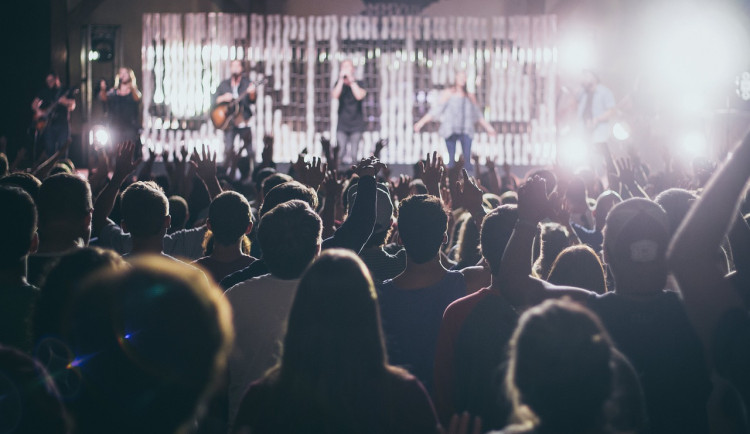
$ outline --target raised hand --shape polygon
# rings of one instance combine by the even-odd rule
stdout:
[[[325,137],[321,136],[320,141],[323,154],[326,159],[327,162],[330,162],[331,158],[331,144],[330,139],[329,139]]]
[[[323,182],[323,187],[325,194],[327,198],[334,199],[340,197],[343,191],[344,179],[339,179],[337,170],[330,170],[326,172],[324,181]]]
[[[626,158],[621,158],[616,162],[618,173],[619,181],[628,186],[635,184],[635,180],[634,169],[630,159]]]
[[[296,162],[290,162],[293,169],[295,178],[300,182],[304,182],[304,178],[306,170],[305,154],[299,153]]]
[[[462,172],[463,176],[463,181],[456,181],[453,200],[457,201],[462,206],[471,212],[480,210],[482,208],[483,200],[483,193],[477,184],[476,180],[468,175],[467,171],[463,168]]]
[[[432,159],[429,153],[428,153],[425,161],[419,161],[419,167],[420,177],[427,186],[429,193],[439,197],[439,187],[444,175],[444,166],[441,157],[438,157],[437,152],[433,152]]]
[[[376,158],[372,156],[367,158],[363,158],[357,166],[352,166],[352,168],[357,175],[361,177],[366,176],[377,176],[378,172],[387,166]]]
[[[327,171],[327,164],[322,162],[321,158],[313,157],[311,165],[304,165],[302,178],[307,185],[317,190],[320,186],[324,179]]]
[[[117,146],[113,179],[119,181],[120,183],[126,179],[138,166],[142,161],[140,158],[134,161],[134,157],[136,145],[131,141],[122,143]]]
[[[535,224],[547,217],[551,216],[551,205],[546,193],[546,183],[544,179],[537,176],[533,178],[528,179],[526,183],[520,186],[518,192],[518,220]]]
[[[410,185],[412,178],[407,175],[401,174],[395,183],[391,183],[394,191],[394,195],[400,200],[404,199],[410,195],[411,185]]]
[[[266,134],[263,138],[264,147],[261,155],[262,159],[262,163],[265,165],[269,165],[273,162],[274,142],[274,137],[270,135]]]
[[[378,158],[379,160],[382,149],[388,144],[389,140],[386,138],[382,138],[376,142],[374,151],[373,155],[377,158]]]
[[[199,178],[201,178],[204,182],[208,182],[215,178],[217,173],[216,162],[216,152],[211,153],[206,145],[204,143],[199,154],[196,149],[191,158],[190,164],[194,167]]]

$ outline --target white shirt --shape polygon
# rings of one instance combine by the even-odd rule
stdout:
[[[225,294],[233,309],[233,320],[235,331],[235,342],[234,349],[229,361],[229,424],[233,423],[237,411],[245,392],[251,383],[263,377],[266,371],[274,366],[279,360],[286,328],[287,320],[299,281],[299,279],[285,280],[267,274],[240,283],[228,289]]]

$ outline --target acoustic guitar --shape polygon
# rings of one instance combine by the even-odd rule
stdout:
[[[249,96],[246,92],[245,95],[234,99],[232,101],[219,103],[212,110],[210,116],[214,127],[221,130],[226,130],[234,125],[238,125],[248,120],[243,117],[241,107],[244,103],[246,98],[249,99]],[[268,79],[264,78],[252,83],[256,88],[266,83]]]
[[[55,117],[55,110],[60,104],[59,99],[63,97],[70,99],[79,94],[79,89],[75,88],[69,90],[52,103],[51,105],[44,109],[35,109],[32,118],[32,124],[39,135],[44,131],[49,123]]]

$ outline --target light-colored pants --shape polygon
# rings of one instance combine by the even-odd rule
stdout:
[[[360,145],[362,138],[362,132],[355,132],[349,133],[341,131],[337,131],[336,138],[339,148],[340,162],[348,164],[356,164]]]

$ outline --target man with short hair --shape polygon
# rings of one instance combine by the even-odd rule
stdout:
[[[307,203],[300,200],[292,200],[278,205],[261,217],[258,232],[258,239],[264,254],[264,261],[270,273],[243,282],[231,287],[225,294],[233,309],[236,338],[234,351],[229,363],[229,421],[232,422],[245,391],[250,384],[262,377],[264,373],[276,363],[280,355],[285,325],[301,274],[319,253],[321,246],[322,220]]]
[[[171,223],[171,218],[169,214],[169,205],[167,197],[158,185],[152,181],[139,181],[130,185],[122,192],[121,199],[122,229],[132,235],[133,248],[130,254],[134,255],[146,253],[163,254],[163,239]]]
[[[29,280],[32,284],[39,285],[50,264],[61,255],[72,249],[87,246],[91,235],[92,207],[91,191],[87,181],[75,175],[62,173],[48,177],[42,184],[36,202],[39,219],[39,247],[36,253],[29,257]]]
[[[32,349],[31,318],[33,307],[39,294],[39,290],[26,280],[28,255],[36,250],[39,241],[36,233],[37,225],[37,212],[33,201],[29,195],[19,188],[1,186],[0,191],[0,201],[3,205],[0,209],[0,266],[0,344],[15,347],[27,352]]]
[[[242,252],[242,241],[245,235],[251,231],[253,226],[250,206],[247,200],[241,194],[231,191],[222,193],[213,200],[209,208],[207,226],[212,234],[213,249],[210,255],[199,259],[194,262],[207,270],[216,282],[221,281],[225,276],[248,266],[256,259]]]
[[[424,384],[429,392],[432,388],[433,364],[438,333],[443,313],[449,304],[467,293],[466,280],[461,272],[447,270],[440,262],[440,247],[447,239],[447,227],[448,217],[439,198],[431,195],[413,195],[400,203],[397,221],[400,239],[406,250],[406,268],[401,274],[378,285],[380,310],[390,363],[404,366]]]

